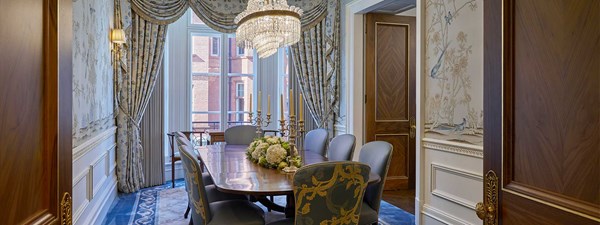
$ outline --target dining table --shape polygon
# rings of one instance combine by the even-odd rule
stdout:
[[[275,169],[266,168],[252,162],[246,156],[247,145],[228,145],[224,143],[217,143],[212,145],[198,146],[197,150],[201,160],[214,182],[214,184],[219,191],[230,193],[247,195],[256,200],[270,209],[276,211],[285,213],[286,217],[294,217],[293,180],[294,173],[288,173]],[[306,165],[328,161],[326,157],[313,152],[304,151],[304,164]],[[267,196],[276,196],[285,194],[287,202],[285,206],[278,205],[268,199]],[[374,184],[380,182],[380,176],[372,171],[369,176],[369,184]]]

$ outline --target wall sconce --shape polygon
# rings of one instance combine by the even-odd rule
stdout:
[[[111,40],[113,43],[122,44],[126,42],[125,35],[125,33],[123,29],[113,29],[111,32]]]

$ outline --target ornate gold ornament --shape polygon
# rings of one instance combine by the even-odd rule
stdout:
[[[484,225],[497,225],[498,223],[498,178],[493,170],[489,170],[485,176],[484,185],[484,191],[485,195],[484,202],[477,203],[476,208],[476,213],[478,217],[484,221]]]
[[[69,192],[65,192],[63,195],[60,205],[60,213],[61,225],[72,225],[72,198]]]

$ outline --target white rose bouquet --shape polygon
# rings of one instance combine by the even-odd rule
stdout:
[[[276,168],[280,170],[289,166],[293,165],[299,168],[301,164],[301,160],[299,156],[292,156],[291,154],[289,142],[285,141],[282,137],[266,136],[264,137],[255,139],[249,146],[246,153],[248,159],[264,167],[269,168]]]

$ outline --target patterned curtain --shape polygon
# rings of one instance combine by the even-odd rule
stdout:
[[[339,112],[339,92],[340,60],[340,0],[329,0],[329,8],[327,17],[322,21],[318,23],[311,29],[304,31],[300,41],[292,47],[293,66],[296,77],[308,108],[318,127],[328,129],[330,137],[333,135],[335,127],[335,119]]]
[[[137,191],[143,186],[144,181],[143,168],[143,151],[140,139],[140,122],[153,90],[163,55],[163,48],[166,35],[167,25],[153,24],[133,12],[130,31],[128,29],[128,46],[126,56],[122,56],[120,62],[120,69],[117,74],[116,88],[117,102],[119,108],[117,116],[117,173],[119,191],[127,193]],[[126,62],[122,59],[126,57]]]
[[[209,27],[217,31],[225,33],[234,33],[237,27],[234,20],[237,15],[246,9],[249,0],[231,0],[227,1],[221,0],[131,0],[131,7],[134,12],[147,21],[157,24],[163,25],[173,23],[184,14],[188,7],[191,7],[195,14]],[[327,4],[328,0],[288,0],[288,4],[302,8],[304,11],[301,21],[303,26],[303,30],[308,30],[321,21],[327,14]]]

